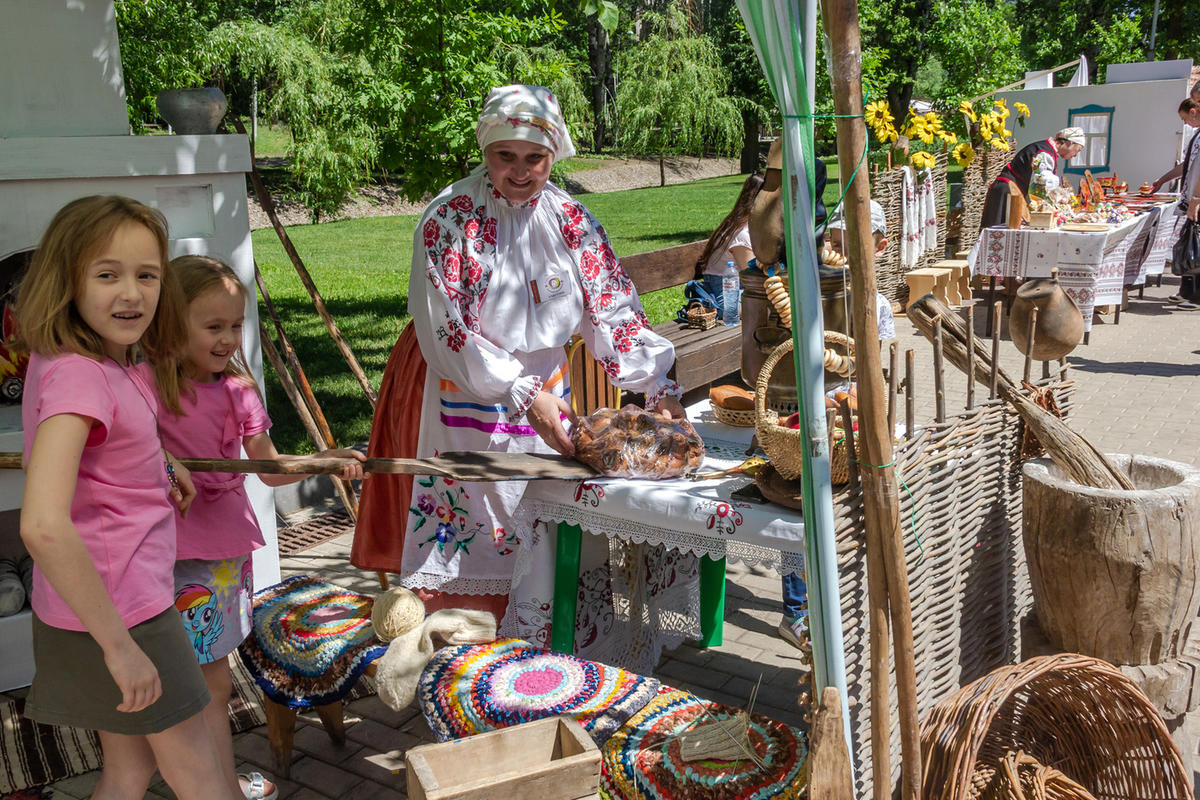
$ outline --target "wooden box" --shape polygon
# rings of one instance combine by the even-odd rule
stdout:
[[[522,724],[453,741],[415,747],[405,754],[408,800],[494,800],[498,798],[519,798],[523,800],[574,800],[591,797],[599,790],[600,753],[595,743],[577,721],[568,717],[555,717]]]
[[[1054,216],[1054,211],[1033,211],[1029,213],[1030,219],[1030,227],[1037,229],[1051,229],[1055,227]]]

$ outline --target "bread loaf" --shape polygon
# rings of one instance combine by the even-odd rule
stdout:
[[[710,404],[729,410],[754,410],[754,395],[746,389],[732,385],[724,385],[710,388]]]
[[[687,420],[666,420],[633,405],[627,405],[618,411],[610,408],[602,408],[578,420],[572,433],[577,459],[607,476],[662,479],[676,477],[693,471],[699,467],[704,457],[704,443]]]

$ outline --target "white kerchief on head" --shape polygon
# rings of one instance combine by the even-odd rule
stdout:
[[[482,151],[493,142],[519,140],[537,143],[551,149],[554,162],[571,157],[575,152],[572,140],[563,118],[557,99],[549,89],[539,86],[515,84],[492,89],[486,101],[477,126],[476,137]]]

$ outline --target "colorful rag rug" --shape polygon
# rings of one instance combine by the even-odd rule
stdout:
[[[664,689],[607,741],[602,748],[601,797],[607,800],[739,800],[788,800],[805,796],[807,787],[807,746],[802,733],[796,729],[760,715],[750,716],[749,740],[765,771],[748,758],[736,761],[708,760],[686,762],[681,759],[679,739],[675,737],[706,710],[716,719],[724,719],[738,713],[738,709],[702,700],[689,693],[673,689]]]
[[[426,720],[439,741],[447,741],[543,718],[566,714],[577,719],[600,745],[659,691],[659,681],[604,664],[537,648],[519,639],[506,639],[483,645],[467,645],[443,648],[436,653],[421,675],[417,694]]]
[[[376,637],[371,622],[372,598],[306,575],[294,577],[255,593],[253,631],[237,650],[241,659],[265,695],[275,702],[293,708],[317,707],[344,699],[368,666],[385,652],[387,645]]]

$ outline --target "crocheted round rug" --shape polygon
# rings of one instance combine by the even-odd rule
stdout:
[[[738,713],[738,709],[702,700],[687,692],[667,689],[654,698],[607,741],[603,748],[601,795],[612,800],[688,800],[700,798],[707,800],[791,800],[805,795],[807,746],[800,731],[760,715],[750,715],[749,742],[765,771],[749,758],[734,761],[716,760],[683,761],[680,754],[680,742],[676,736],[707,709],[715,720],[725,719]]]
[[[439,741],[446,741],[525,722],[564,714],[576,718],[597,742],[601,743],[658,692],[660,682],[614,667],[555,652],[538,649],[519,639],[507,639],[483,645],[465,645],[438,650],[421,675],[418,694],[425,718]]]
[[[371,622],[372,598],[309,576],[297,576],[258,592],[254,597],[253,633],[240,645],[238,652],[247,668],[267,696],[277,703],[293,708],[317,707],[340,700],[349,692],[368,665],[386,651],[387,645],[376,637]]]

